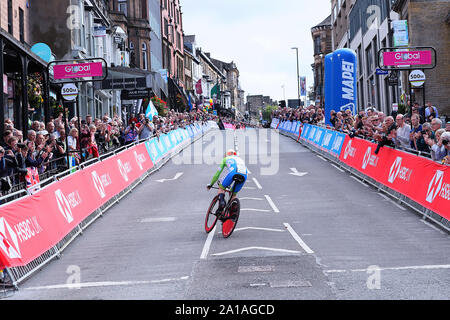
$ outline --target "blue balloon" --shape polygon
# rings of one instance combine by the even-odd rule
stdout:
[[[336,112],[350,110],[354,116],[357,112],[357,59],[356,52],[350,49],[344,48],[343,49],[339,49],[325,57],[325,120],[326,124],[330,124],[330,111],[335,110]]]
[[[50,62],[52,58],[52,54],[51,49],[47,44],[43,43],[37,43],[31,47],[31,51],[41,58],[45,61],[48,62]]]
[[[334,109],[334,87],[333,83],[334,79],[333,74],[333,53],[325,55],[325,61],[324,66],[325,70],[324,75],[324,95],[325,101],[324,99],[325,109],[325,123],[331,126],[330,119],[330,111]]]

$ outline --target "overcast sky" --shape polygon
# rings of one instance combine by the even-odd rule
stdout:
[[[285,86],[285,99],[297,99],[297,77],[296,52],[290,48],[299,47],[299,60],[300,76],[306,76],[307,88],[313,85],[313,74],[311,68],[313,61],[313,42],[310,29],[324,20],[331,12],[331,0],[230,0],[222,1],[200,0],[181,0],[183,15],[183,28],[186,35],[195,34],[197,45],[217,59],[227,62],[235,61],[240,72],[241,89],[245,90],[245,96],[259,94],[268,95],[275,100],[280,100],[284,98],[282,85]]]

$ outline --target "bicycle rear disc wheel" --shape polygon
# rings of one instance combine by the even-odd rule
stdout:
[[[226,238],[230,237],[234,230],[237,224],[239,218],[240,210],[240,203],[239,199],[235,198],[230,204],[228,208],[228,213],[232,208],[234,204],[236,204],[236,208],[233,213],[233,214],[230,218],[223,222],[222,227],[222,234],[224,238]]]
[[[205,223],[205,229],[206,233],[210,233],[214,228],[219,217],[214,214],[214,210],[217,210],[217,207],[216,209],[214,208],[219,199],[217,195],[212,201],[210,205],[206,214]]]

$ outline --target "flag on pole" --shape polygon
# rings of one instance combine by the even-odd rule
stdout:
[[[150,119],[151,122],[153,118],[153,116],[158,116],[158,112],[157,110],[153,104],[151,100],[150,99],[146,112],[146,117]]]
[[[188,97],[188,101],[189,111],[190,113],[193,107],[192,103],[191,102],[191,96],[189,93]]]
[[[220,87],[218,83],[211,89],[211,99],[212,97],[215,104],[217,100],[220,99]]]
[[[196,93],[199,94],[203,94],[202,87],[202,83],[201,79],[199,79],[195,86],[196,88]]]

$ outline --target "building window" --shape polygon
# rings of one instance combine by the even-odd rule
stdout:
[[[169,29],[168,20],[166,19],[164,19],[164,34],[168,39],[169,37]]]
[[[127,0],[118,0],[118,8],[119,12],[122,12],[126,17],[127,15]]]
[[[314,54],[317,55],[321,53],[321,45],[320,36],[316,36],[314,39]]]
[[[11,34],[13,34],[13,11],[12,0],[8,0],[8,32]]]
[[[101,118],[102,116],[103,101],[101,99],[98,95],[95,95],[95,117],[97,118]]]
[[[372,47],[370,44],[369,46],[366,50],[366,59],[367,73],[368,75],[372,73],[374,68],[373,61]]]
[[[148,57],[147,46],[145,42],[143,43],[142,44],[142,60],[143,62],[142,67],[144,70],[148,70]]]
[[[20,36],[20,42],[24,43],[25,42],[24,27],[24,12],[22,8],[19,8],[19,18]]]

